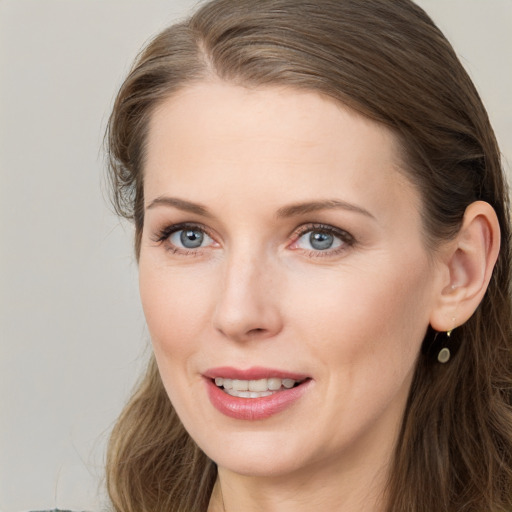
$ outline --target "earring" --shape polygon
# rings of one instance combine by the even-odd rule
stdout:
[[[448,362],[450,360],[451,356],[450,348],[445,346],[444,346],[439,350],[437,358],[438,362],[444,364]],[[451,329],[445,333],[446,339],[447,343],[450,339],[453,329]]]
[[[436,331],[429,325],[420,351],[433,362],[444,364],[446,363],[455,356],[460,346],[460,340],[456,339],[452,336],[453,329],[445,332]]]

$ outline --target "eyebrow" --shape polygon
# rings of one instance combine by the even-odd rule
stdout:
[[[146,208],[146,210],[153,208],[160,205],[173,207],[186,212],[192,213],[206,217],[212,217],[212,215],[206,207],[202,205],[185,200],[177,198],[164,196],[160,196],[153,200]]]
[[[348,202],[336,199],[326,199],[328,200],[311,201],[298,203],[285,206],[278,209],[276,215],[277,218],[286,218],[316,212],[321,210],[340,209],[346,210],[358,213],[373,219],[376,219],[370,212],[363,208]],[[174,197],[161,196],[154,199],[145,209],[150,209],[159,206],[170,206],[189,213],[193,213],[205,217],[212,218],[213,216],[207,208],[201,204]]]
[[[277,212],[277,217],[279,218],[296,216],[318,211],[322,210],[341,209],[358,213],[373,219],[376,219],[370,212],[363,208],[348,202],[336,199],[329,199],[325,200],[305,202],[294,204],[280,208]]]

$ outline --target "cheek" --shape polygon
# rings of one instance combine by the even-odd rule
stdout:
[[[207,298],[210,288],[204,277],[200,278],[196,275],[190,275],[182,270],[154,265],[141,258],[139,266],[139,285],[141,300],[147,324],[157,357],[161,352],[177,358],[193,349],[197,333],[200,329],[209,310]]]
[[[332,450],[343,435],[354,439],[373,429],[372,425],[384,425],[382,432],[394,432],[401,418],[421,344],[428,322],[429,266],[416,265],[411,261],[409,266],[378,265],[376,260],[374,270],[351,268],[349,272],[328,277],[313,288],[308,282],[309,294],[301,293],[297,287],[290,296],[301,297],[301,301],[295,301],[295,333],[308,347],[308,360],[313,361],[326,408],[317,410],[327,437],[332,440]],[[309,427],[318,429],[315,418],[305,419]]]
[[[298,325],[298,331],[309,333],[309,339],[317,340],[310,344],[316,358],[321,358],[325,364],[331,365],[335,362],[352,371],[367,371],[369,378],[373,378],[372,372],[380,371],[384,365],[402,373],[408,372],[415,361],[428,323],[429,313],[429,264],[419,259],[410,258],[397,264],[375,258],[371,267],[358,268],[354,267],[313,280],[302,279],[301,285],[293,285],[289,294],[293,299],[294,317]]]
[[[139,285],[141,300],[153,348],[154,354],[162,381],[169,397],[180,417],[185,418],[196,413],[190,411],[190,395],[203,389],[203,382],[191,366],[192,362],[197,360],[197,353],[199,348],[200,332],[203,328],[209,307],[206,298],[210,288],[202,279],[200,287],[197,280],[187,272],[167,266],[162,267],[144,260],[142,256],[139,265]]]

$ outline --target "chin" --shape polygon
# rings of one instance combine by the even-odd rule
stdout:
[[[246,430],[242,432],[231,432],[224,438],[215,438],[200,439],[196,441],[200,447],[219,467],[240,475],[255,477],[279,477],[295,472],[307,463],[307,453],[302,449],[305,445],[304,440],[296,439],[290,439],[290,432],[284,433],[274,431],[268,432],[250,432]]]

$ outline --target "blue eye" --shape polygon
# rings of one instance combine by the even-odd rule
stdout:
[[[319,232],[311,232],[309,235],[309,243],[311,247],[317,250],[325,250],[333,248],[336,241],[335,237],[332,234]]]
[[[170,234],[168,238],[171,244],[178,248],[191,249],[196,249],[210,245],[214,241],[204,231],[196,227],[191,228],[179,229]]]
[[[313,251],[324,252],[337,249],[345,245],[350,245],[353,241],[352,237],[347,232],[342,232],[338,233],[338,230],[323,228],[317,228],[315,229],[309,229],[300,236],[294,245],[297,248]]]

